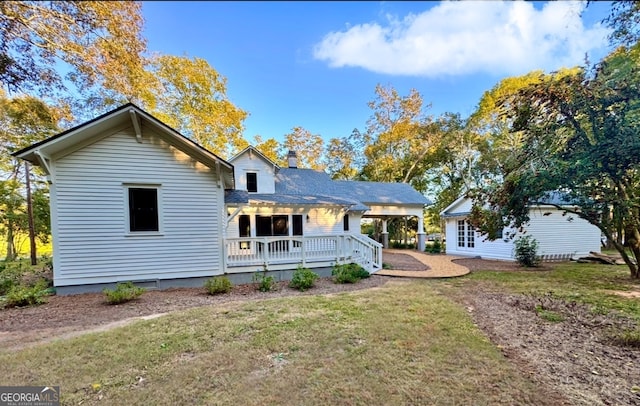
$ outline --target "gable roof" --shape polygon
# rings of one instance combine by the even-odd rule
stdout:
[[[309,169],[291,168],[281,168],[277,175],[275,188],[276,194],[291,195],[320,196],[351,200],[359,203],[350,209],[356,211],[367,211],[371,205],[414,205],[423,206],[432,203],[408,184],[402,183],[371,182],[361,181],[334,181],[326,172]]]
[[[234,182],[233,171],[233,166],[229,163],[183,135],[132,103],[128,103],[84,123],[39,142],[13,153],[12,155],[43,167],[47,171],[45,159],[51,156],[65,151],[83,143],[88,142],[111,129],[129,125],[134,127],[137,136],[142,136],[142,122],[153,127],[162,138],[171,145],[203,164],[214,169],[220,168],[225,187],[233,187]]]
[[[229,162],[232,163],[245,154],[248,153],[250,154],[253,153],[264,161],[270,165],[274,166],[275,168],[279,168],[279,166],[274,162],[263,154],[257,149],[251,145],[250,145],[244,149],[237,154],[233,157],[229,159]]]
[[[574,205],[577,203],[571,200],[567,193],[557,191],[545,192],[539,200],[532,202],[530,206],[542,206],[546,205],[561,206],[567,206]],[[457,199],[440,212],[441,217],[454,217],[465,216],[469,214],[470,210],[455,211],[455,209],[471,199],[464,195]]]

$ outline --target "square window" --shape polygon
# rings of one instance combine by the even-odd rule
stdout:
[[[246,175],[247,192],[257,192],[257,173],[249,172]]]
[[[128,188],[129,208],[129,228],[131,232],[159,231],[158,206],[158,192],[156,188],[132,188]]]

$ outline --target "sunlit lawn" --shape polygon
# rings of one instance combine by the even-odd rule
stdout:
[[[0,385],[60,385],[64,404],[144,404],[321,405],[476,404],[544,404],[545,400],[539,389],[527,380],[474,325],[464,309],[437,292],[429,281],[391,281],[381,288],[334,295],[281,298],[194,309],[108,331],[51,343],[13,353],[0,353]]]

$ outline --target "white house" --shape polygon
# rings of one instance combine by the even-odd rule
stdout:
[[[266,269],[285,279],[300,264],[326,273],[334,263],[357,262],[373,273],[382,267],[381,245],[360,233],[359,220],[371,209],[357,199],[361,181],[350,184],[332,181],[325,173],[295,167],[279,168],[251,146],[228,162],[191,141],[133,104],[127,104],[81,125],[14,153],[18,157],[42,167],[50,184],[51,223],[53,244],[54,284],[60,294],[100,290],[121,281],[131,281],[148,287],[200,286],[207,277],[226,274],[237,283],[248,282],[256,271]],[[372,184],[366,194],[379,192],[378,204],[390,215],[415,215],[422,219],[422,209],[428,201],[408,185]]]
[[[598,228],[575,215],[568,214],[554,206],[547,204],[534,205],[529,208],[530,221],[521,231],[514,229],[503,229],[500,236],[492,241],[488,240],[486,235],[480,235],[467,220],[472,207],[472,200],[466,197],[460,197],[440,213],[445,223],[446,247],[446,253],[452,255],[471,256],[489,259],[514,260],[514,242],[523,235],[531,235],[538,243],[538,254],[547,260],[556,259],[566,259],[586,255],[591,251],[600,252],[601,240],[601,234]],[[554,195],[545,203],[553,203],[561,206],[566,206],[568,202],[561,200],[558,195]]]

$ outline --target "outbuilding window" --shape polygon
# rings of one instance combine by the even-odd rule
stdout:
[[[128,187],[129,219],[129,232],[140,232],[159,231],[158,196],[158,188]]]

